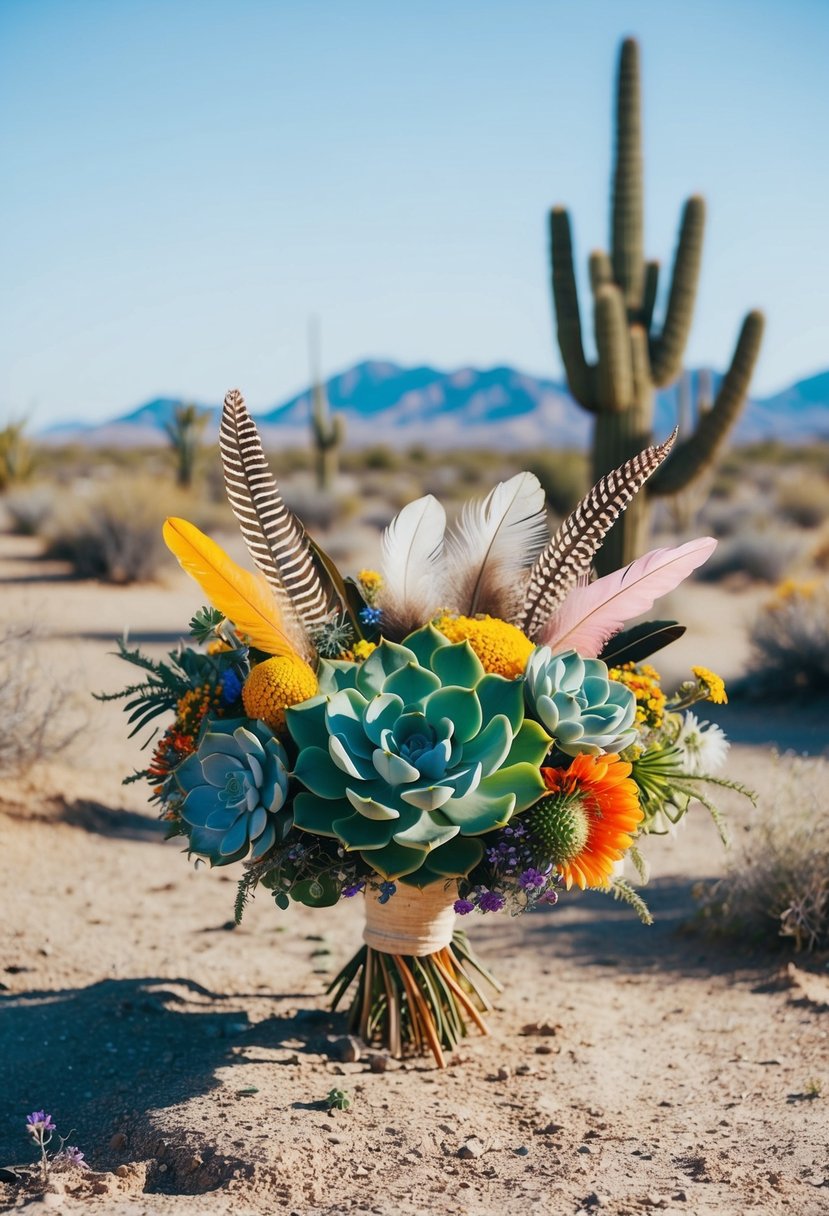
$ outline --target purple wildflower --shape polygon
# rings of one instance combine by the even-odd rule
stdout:
[[[67,1145],[55,1157],[55,1162],[61,1162],[69,1165],[86,1167],[85,1155],[78,1147]]]
[[[549,889],[542,897],[542,901],[550,905],[556,905],[559,899],[559,893],[554,889]]]
[[[27,1131],[37,1139],[46,1133],[50,1133],[56,1129],[56,1125],[52,1120],[51,1115],[41,1110],[28,1115],[26,1120],[27,1124]]]
[[[474,903],[467,899],[460,898],[454,902],[454,911],[459,915],[466,915],[472,912],[475,907]]]
[[[522,872],[518,880],[519,887],[523,890],[535,890],[543,888],[547,881],[547,876],[535,868],[531,867]]]
[[[364,890],[365,885],[365,881],[358,881],[343,888],[342,895],[343,898],[352,898]]]
[[[478,901],[478,906],[481,912],[498,912],[502,910],[506,902],[504,896],[492,891],[485,890],[480,893]]]

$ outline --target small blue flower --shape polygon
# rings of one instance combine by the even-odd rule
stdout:
[[[237,672],[233,669],[229,669],[224,675],[222,681],[221,701],[225,705],[229,706],[235,704],[238,700],[241,694],[243,682]]]
[[[359,618],[362,624],[371,627],[377,626],[381,623],[382,617],[382,611],[377,607],[366,605],[359,613]]]
[[[389,881],[385,881],[379,886],[380,894],[378,900],[379,904],[386,904],[396,892],[396,883]]]
[[[365,889],[365,881],[361,881],[345,887],[342,892],[343,898],[353,898]]]

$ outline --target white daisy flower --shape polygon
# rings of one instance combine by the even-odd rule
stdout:
[[[725,764],[730,746],[729,742],[721,728],[717,725],[699,720],[693,712],[685,712],[683,723],[675,742],[681,749],[685,758],[685,769],[689,774],[698,775],[712,774],[720,770]]]

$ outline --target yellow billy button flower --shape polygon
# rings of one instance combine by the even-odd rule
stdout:
[[[258,664],[252,669],[242,689],[242,698],[245,710],[249,717],[261,720],[277,734],[285,730],[285,709],[309,699],[317,694],[318,684],[315,673],[297,654],[270,658]]]
[[[715,704],[726,704],[728,700],[723,679],[705,667],[699,666],[692,666],[692,673],[699,682],[706,690],[706,698]]]
[[[522,631],[515,626],[497,618],[486,616],[468,617],[445,614],[434,621],[435,628],[454,643],[466,640],[479,659],[486,672],[498,674],[511,679],[523,674],[534,646]]]
[[[353,647],[353,654],[356,661],[363,661],[369,657],[377,647],[376,643],[371,642],[361,639]]]
[[[370,569],[363,569],[358,574],[358,580],[367,602],[369,605],[373,605],[379,592],[382,588],[383,584],[383,578],[378,572]]]

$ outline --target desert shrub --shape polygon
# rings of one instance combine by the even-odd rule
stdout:
[[[527,470],[535,474],[543,487],[548,504],[556,515],[565,516],[576,504],[589,488],[589,473],[586,455],[582,453],[570,452],[543,451],[525,456],[525,466]]]
[[[42,533],[55,508],[56,493],[53,487],[40,483],[27,488],[22,487],[9,491],[3,501],[8,528],[14,535],[25,536],[36,536]]]
[[[824,760],[790,757],[778,758],[773,775],[760,797],[758,808],[738,850],[731,858],[726,877],[699,892],[704,922],[713,933],[770,945],[782,937],[794,943],[796,949],[812,950],[829,948],[829,818],[825,811],[825,792],[829,778],[829,765]]]
[[[35,644],[39,638],[34,627],[12,622],[0,623],[0,775],[14,775],[28,771],[37,762],[52,757],[67,747],[82,726],[77,704],[68,707],[66,691],[57,685],[38,660]]]
[[[161,530],[163,519],[169,515],[183,515],[208,532],[216,521],[216,509],[155,481],[138,477],[120,479],[94,488],[86,498],[75,500],[68,510],[55,517],[47,527],[45,556],[69,562],[75,574],[82,578],[96,578],[119,584],[152,581],[169,561]]]
[[[790,581],[781,585],[776,593],[760,611],[750,630],[752,652],[748,675],[743,679],[742,686],[751,695],[778,699],[790,696],[829,696],[829,585],[812,582],[797,583]]]
[[[715,582],[737,575],[756,581],[774,584],[781,582],[805,552],[802,538],[789,532],[770,530],[757,523],[751,531],[751,522],[746,520],[746,529],[722,541],[711,557],[699,571],[697,576],[704,581]]]
[[[361,505],[361,500],[355,495],[322,492],[309,484],[304,483],[284,484],[282,490],[283,497],[287,505],[311,531],[327,531],[336,523],[350,519],[357,511]]]
[[[777,494],[777,509],[779,514],[789,521],[801,527],[808,528],[819,526],[829,519],[829,481],[815,473],[805,472],[796,477],[788,478],[780,485]]]

